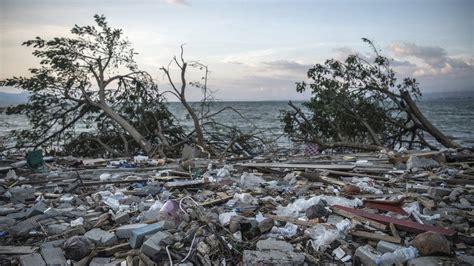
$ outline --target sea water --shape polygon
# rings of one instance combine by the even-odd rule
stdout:
[[[288,139],[283,135],[283,126],[280,120],[282,110],[290,110],[287,101],[265,101],[261,102],[215,102],[210,109],[209,113],[215,112],[225,107],[230,107],[239,112],[227,110],[214,117],[216,122],[231,126],[235,126],[244,132],[249,133],[253,133],[264,132],[265,135],[276,139],[277,143],[283,144],[288,143]],[[474,99],[470,98],[460,98],[458,99],[439,99],[423,100],[418,103],[419,107],[430,121],[443,132],[448,136],[464,146],[470,147],[474,147]],[[6,136],[11,130],[20,129],[28,129],[29,125],[26,117],[19,115],[7,115],[3,113],[0,116],[0,136]],[[169,102],[169,109],[173,114],[176,120],[186,129],[192,129],[192,122],[183,106],[179,103],[173,102]],[[89,130],[82,123],[76,126],[76,133],[84,132]],[[200,112],[201,108],[199,103],[193,103],[193,107]],[[297,106],[302,104],[298,101]]]

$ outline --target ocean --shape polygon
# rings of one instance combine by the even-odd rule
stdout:
[[[261,102],[215,102],[211,109],[211,113],[227,106],[231,107],[238,111],[240,114],[230,111],[226,111],[221,113],[215,117],[216,121],[223,124],[235,126],[245,132],[265,132],[265,135],[276,139],[276,143],[285,146],[289,144],[287,138],[283,135],[282,126],[280,121],[281,111],[289,108],[286,101],[265,101]],[[466,147],[474,147],[474,99],[470,98],[459,98],[455,99],[432,99],[420,101],[419,106],[429,120],[444,133]],[[3,113],[0,116],[0,136],[4,136],[14,129],[28,129],[28,122],[25,117],[17,115],[7,115]],[[184,128],[192,128],[191,120],[187,117],[186,112],[180,103],[169,102],[169,109]],[[76,132],[88,131],[83,124],[76,127]],[[194,108],[199,108],[199,103],[194,103]]]

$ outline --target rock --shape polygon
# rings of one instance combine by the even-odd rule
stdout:
[[[304,253],[286,252],[275,250],[262,251],[248,250],[244,250],[242,260],[242,265],[246,266],[257,265],[304,265],[305,261],[305,257]]]
[[[233,233],[234,233],[241,230],[242,224],[246,223],[247,218],[240,216],[234,216],[230,218],[229,225],[229,231]]]
[[[44,202],[40,201],[31,207],[26,213],[26,217],[29,218],[38,215],[43,214],[48,208],[46,204]]]
[[[430,158],[422,158],[415,155],[411,155],[407,161],[406,166],[407,164],[407,170],[410,170],[415,171],[419,169],[428,169],[440,166],[438,162]]]
[[[129,216],[128,212],[120,212],[122,213],[117,213],[114,217],[114,221],[118,224],[122,224],[126,223],[130,220],[130,216]]]
[[[323,203],[321,201],[317,204],[313,205],[306,210],[306,215],[308,219],[312,219],[326,217],[330,214],[328,210],[327,211]]]
[[[458,196],[462,194],[463,190],[458,188],[454,188],[456,189],[453,189],[449,195],[449,197],[448,195],[450,201],[454,202],[456,201]]]
[[[10,228],[10,234],[14,237],[23,237],[28,236],[28,233],[32,230],[33,230],[37,229],[39,225],[35,220],[29,219],[18,223]]]
[[[442,197],[450,195],[450,194],[452,190],[448,188],[440,187],[429,187],[428,190],[429,195],[433,198],[442,198]]]
[[[342,191],[347,194],[360,194],[360,188],[354,185],[348,184],[343,187]]]
[[[68,229],[62,233],[62,236],[66,238],[67,238],[78,235],[82,235],[86,233],[85,228],[81,225],[80,225]]]
[[[265,233],[271,230],[271,229],[274,225],[274,221],[273,220],[269,218],[265,218],[265,219],[261,221],[258,225],[258,227],[261,233]]]
[[[171,236],[171,234],[165,231],[161,231],[156,233],[143,243],[142,247],[141,248],[141,252],[151,258],[155,257],[161,250],[161,242],[166,240],[167,239]]]
[[[266,250],[278,250],[284,252],[289,251],[293,251],[294,249],[292,245],[291,244],[284,241],[273,239],[265,239],[267,240],[262,240],[258,241],[256,245],[257,249],[261,251]]]
[[[437,254],[450,255],[450,242],[446,238],[446,237],[439,233],[433,232],[423,232],[425,233],[418,234],[410,244],[419,250],[420,255],[425,256],[433,255]]]
[[[132,230],[132,235],[129,240],[129,243],[132,248],[139,248],[143,243],[144,239],[146,235],[150,235],[162,230],[163,230],[163,222],[159,222],[159,223],[152,224]]]
[[[84,236],[96,244],[100,246],[111,246],[117,243],[117,237],[112,233],[103,230],[98,228],[95,228],[85,233]]]
[[[62,247],[62,246],[65,241],[65,239],[60,239],[56,240],[50,241],[43,243],[42,243],[40,247],[43,249],[44,248],[53,248]]]
[[[127,224],[129,225],[124,225],[116,229],[116,236],[120,239],[126,238],[130,238],[132,235],[132,231],[135,229],[141,228],[145,226],[147,226],[147,224]]]
[[[62,233],[68,229],[70,227],[66,224],[51,224],[47,226],[48,235],[57,235]]]
[[[0,216],[0,225],[8,225],[6,226],[10,227],[16,224],[17,221],[14,219],[10,217],[2,216]]]
[[[24,203],[25,201],[34,200],[35,198],[34,194],[35,190],[33,187],[17,187],[17,186],[10,189],[9,190],[11,197],[10,199],[12,203]]]
[[[87,256],[90,254],[94,247],[94,245],[92,241],[91,241],[87,238],[83,236],[73,236],[65,241],[62,246],[65,254],[68,259],[72,259],[73,260],[78,261]]]
[[[47,265],[66,265],[66,259],[63,254],[61,248],[42,248],[41,250],[41,254],[45,261]]]
[[[23,266],[46,266],[46,264],[42,257],[39,253],[32,253],[34,254],[29,254],[20,256],[20,265]]]

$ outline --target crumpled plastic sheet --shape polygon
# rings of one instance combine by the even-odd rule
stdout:
[[[243,188],[254,188],[265,182],[265,181],[262,177],[255,175],[251,173],[244,172],[241,177],[240,183]]]
[[[352,224],[347,218],[336,224],[336,228],[323,224],[318,224],[306,230],[305,233],[307,235],[311,238],[311,243],[313,248],[317,251],[324,251],[333,242],[337,239],[343,237]]]
[[[374,187],[374,183],[373,180],[367,177],[360,178],[356,177],[353,177],[352,179],[352,183],[363,191],[366,192],[376,194],[382,194],[384,193],[380,190]]]
[[[233,198],[243,203],[248,204],[252,204],[252,203],[256,204],[258,202],[251,194],[247,193],[235,193]]]
[[[280,205],[276,209],[275,213],[280,216],[285,216],[298,217],[300,212],[304,211],[313,205],[318,204],[320,200],[325,200],[330,206],[335,205],[339,205],[354,208],[362,205],[364,203],[358,198],[352,200],[341,197],[321,195],[319,195],[306,200],[306,199],[302,198],[298,199],[284,207]]]
[[[305,233],[306,234],[311,238],[311,243],[313,248],[317,251],[323,251],[328,247],[329,247],[332,242],[339,238],[339,232],[337,229],[333,229],[328,227],[323,224],[318,224],[306,230]]]
[[[420,207],[418,202],[414,201],[414,202],[409,203],[402,207],[404,211],[408,213],[410,216],[413,212],[414,213],[419,217],[422,219],[427,221],[440,219],[442,215],[438,214],[431,215],[425,215],[420,213]]]
[[[273,226],[271,230],[271,233],[276,234],[282,236],[286,238],[290,238],[296,235],[298,227],[297,225],[290,223],[285,223],[287,224],[283,227],[279,227]]]
[[[226,225],[230,222],[231,217],[235,216],[238,214],[235,212],[227,212],[219,214],[219,220],[220,224],[225,226]]]
[[[219,178],[227,178],[231,176],[230,171],[234,169],[233,168],[231,165],[225,165],[217,171],[216,177]]]

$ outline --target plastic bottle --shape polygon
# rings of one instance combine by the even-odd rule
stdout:
[[[376,258],[376,264],[379,265],[387,265],[400,264],[405,262],[411,259],[418,257],[418,250],[411,246],[407,248],[402,248],[390,253],[386,253]]]

